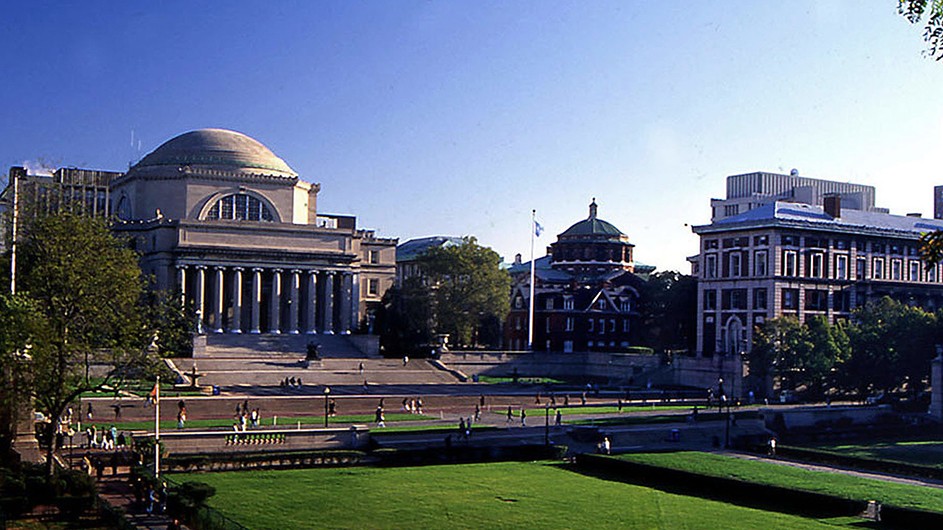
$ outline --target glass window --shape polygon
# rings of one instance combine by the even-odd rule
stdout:
[[[767,251],[757,251],[754,255],[754,276],[760,276],[758,277],[766,276],[767,272]]]
[[[866,270],[865,272],[866,266],[866,258],[860,257],[856,259],[856,280],[862,280],[865,278]]]
[[[730,277],[737,277],[741,276],[741,256],[739,252],[733,252],[729,254]]]
[[[809,265],[809,269],[807,272],[807,276],[815,278],[823,278],[823,264],[824,258],[822,253],[817,252],[810,254]]]
[[[873,279],[878,280],[884,279],[884,258],[875,258],[873,264],[873,269],[872,273]]]
[[[909,262],[909,281],[914,282],[920,282],[920,263],[914,259]]]
[[[797,271],[796,267],[797,259],[797,255],[795,251],[784,251],[783,258],[783,276],[796,276]]]
[[[892,259],[892,280],[902,280],[902,263],[900,259]]]
[[[239,194],[227,195],[219,199],[211,208],[206,215],[206,219],[237,220],[264,221],[272,221],[273,217],[268,207],[257,198],[247,194]]]
[[[782,289],[782,309],[798,309],[798,289]]]
[[[848,280],[848,256],[842,255],[837,255],[835,258],[835,278],[841,280]]]
[[[764,288],[758,288],[754,290],[754,309],[761,310],[767,309],[767,290]]]
[[[715,310],[717,305],[717,295],[716,291],[712,290],[704,291],[704,310]]]

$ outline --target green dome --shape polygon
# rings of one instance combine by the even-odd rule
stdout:
[[[182,134],[167,141],[134,165],[133,170],[140,170],[150,168],[158,169],[163,167],[176,169],[185,166],[227,171],[241,171],[289,177],[297,177],[297,173],[263,144],[248,136],[234,131],[219,129],[200,129]]]
[[[609,222],[597,218],[597,206],[594,199],[589,208],[591,213],[588,218],[574,224],[558,236],[559,238],[569,238],[585,237],[600,238],[598,237],[619,239],[628,237]]]

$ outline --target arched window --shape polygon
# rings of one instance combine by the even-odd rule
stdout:
[[[131,219],[131,211],[130,202],[127,196],[122,195],[118,202],[115,214],[120,220],[127,221]]]
[[[206,215],[206,219],[239,220],[262,221],[273,221],[274,219],[270,210],[262,201],[255,197],[244,193],[237,193],[220,198],[211,208]]]

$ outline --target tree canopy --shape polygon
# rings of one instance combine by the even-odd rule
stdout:
[[[642,286],[640,294],[639,311],[641,315],[641,343],[656,350],[668,350],[672,349],[693,351],[696,347],[697,299],[697,285],[695,277],[672,271],[650,274],[648,281]]]
[[[136,256],[126,245],[111,234],[105,220],[66,212],[33,217],[25,228],[18,266],[20,292],[18,296],[27,299],[20,308],[3,317],[28,319],[32,331],[29,336],[16,338],[18,342],[26,341],[29,349],[27,389],[35,408],[50,419],[46,435],[51,438],[57,420],[74,400],[84,392],[100,389],[127,376],[130,370],[152,363],[146,347],[152,337],[142,304],[143,284]]]
[[[923,37],[927,45],[927,55],[937,60],[943,59],[943,2],[936,0],[898,0],[898,10],[911,24],[918,24],[925,20]]]
[[[406,280],[402,285],[388,291],[379,320],[385,350],[398,347],[408,352],[427,344],[437,334],[449,334],[451,344],[463,347],[484,345],[495,346],[500,345],[500,326],[509,311],[510,276],[501,266],[501,257],[490,248],[479,245],[474,237],[466,237],[462,244],[448,247],[433,247],[417,258],[420,277]]]

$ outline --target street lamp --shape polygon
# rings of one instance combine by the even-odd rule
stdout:
[[[328,416],[329,398],[331,390],[327,385],[323,390],[324,398],[324,427],[327,428],[328,426]]]
[[[549,432],[549,412],[550,404],[548,401],[545,405],[545,445],[548,446],[550,445]]]
[[[725,416],[725,439],[724,448],[729,448],[730,446],[729,438],[730,424],[730,401],[726,395],[723,385],[723,378],[719,378],[718,385],[719,383],[720,403],[720,411],[723,412],[723,407],[726,403],[727,409]]]

